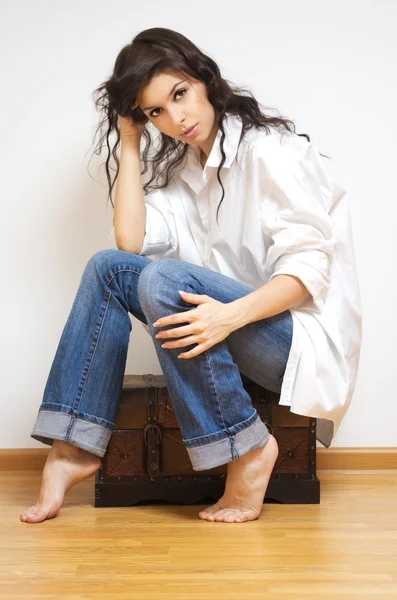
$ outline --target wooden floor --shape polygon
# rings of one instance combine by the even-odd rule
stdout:
[[[64,505],[56,518],[39,524],[30,524],[19,522],[19,512],[34,503],[39,486],[41,471],[0,471],[0,536],[1,542],[0,599],[64,599],[73,600],[106,599],[266,600],[301,599],[330,600],[397,599],[397,471],[357,472],[318,471],[321,487],[321,503],[317,505],[296,505],[264,504],[260,520],[247,523],[211,523],[200,520],[197,515],[203,506],[150,505],[126,508],[94,508],[94,477],[79,484],[67,494]]]

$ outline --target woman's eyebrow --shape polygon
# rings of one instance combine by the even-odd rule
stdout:
[[[182,80],[178,82],[173,86],[173,87],[170,92],[168,97],[171,96],[174,90],[177,86],[178,85],[187,80]],[[157,108],[156,106],[148,106],[150,107],[143,108],[142,111],[145,111],[150,109]]]

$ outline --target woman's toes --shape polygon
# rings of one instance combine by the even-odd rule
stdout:
[[[199,515],[201,519],[207,520],[209,516],[211,516],[215,513],[220,510],[221,506],[220,508],[218,501],[217,503],[211,506],[204,510],[199,512]]]
[[[230,509],[226,509],[228,508],[217,511],[213,516],[215,521],[219,522],[223,521],[225,515],[230,513]]]
[[[223,521],[226,522],[234,522],[236,517],[236,513],[234,511],[230,511],[223,516]]]
[[[199,516],[201,519],[205,519],[208,514],[208,510],[204,510],[199,512]]]
[[[219,506],[219,504],[215,505],[209,509],[206,519],[210,521],[215,521],[215,519],[218,515],[221,512],[225,512],[223,511],[227,510]]]
[[[39,507],[39,505],[36,505],[29,508],[20,515],[21,519],[21,520],[26,521],[26,520],[34,515],[35,515],[36,511]]]
[[[21,521],[25,522],[34,523],[41,522],[52,517],[56,516],[56,512],[52,511],[49,507],[44,507],[37,506],[33,507],[21,514]]]
[[[44,511],[40,509],[38,509],[34,512],[32,511],[28,511],[22,515],[21,519],[25,522],[40,522],[44,520],[45,520],[46,516]]]
[[[260,516],[261,512],[257,513],[252,512],[246,513],[240,512],[236,517],[236,522],[244,522],[257,520]]]

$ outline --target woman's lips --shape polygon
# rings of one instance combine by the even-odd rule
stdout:
[[[197,132],[198,128],[198,124],[197,124],[186,133],[181,135],[184,137],[185,137],[189,138],[194,136]]]

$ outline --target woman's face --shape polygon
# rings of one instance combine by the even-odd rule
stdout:
[[[213,141],[217,131],[216,114],[212,104],[208,101],[206,87],[204,83],[189,77],[172,74],[162,73],[152,79],[141,91],[137,98],[139,106],[157,129],[169,137],[197,146],[204,147],[208,146],[207,142]],[[182,132],[198,124],[197,131],[193,137],[183,137]]]

